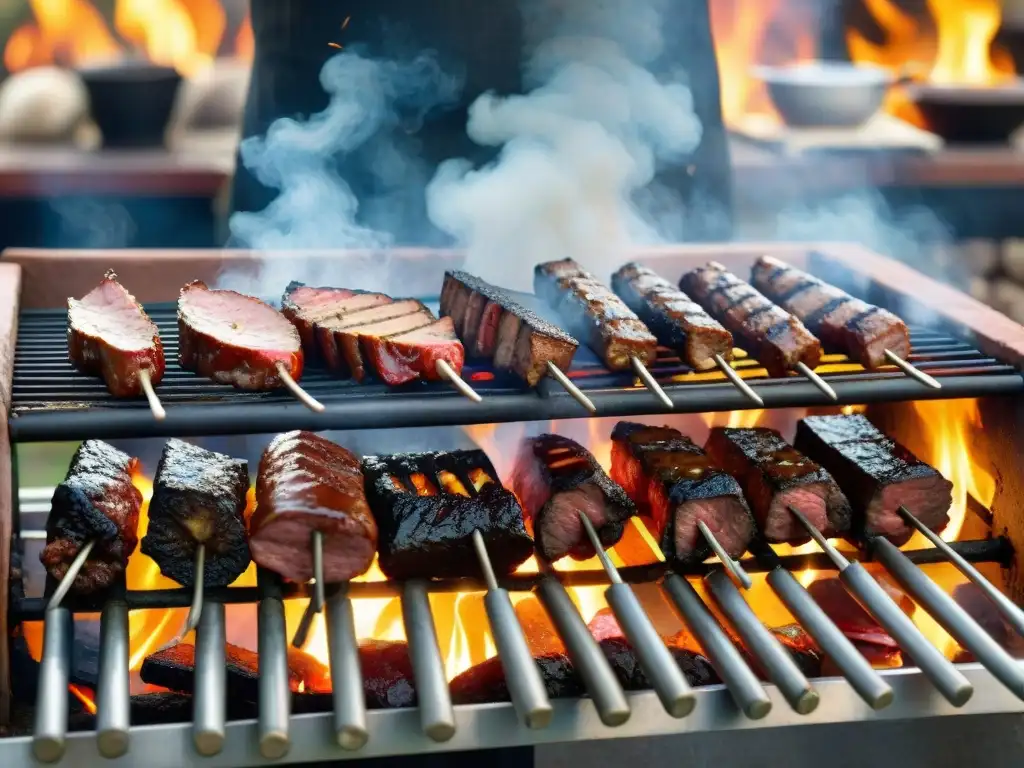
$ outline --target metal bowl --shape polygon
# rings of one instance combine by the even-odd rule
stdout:
[[[1017,79],[1001,85],[988,87],[952,86],[933,84],[914,84],[907,89],[908,95],[923,117],[929,130],[949,143],[972,144],[1006,143],[1024,122],[1024,80]]]
[[[817,61],[781,67],[762,66],[754,68],[754,76],[765,83],[773,103],[786,124],[793,127],[858,127],[878,112],[888,90],[895,82],[894,76],[887,70],[877,67],[837,62]]]

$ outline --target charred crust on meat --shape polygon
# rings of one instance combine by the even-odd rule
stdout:
[[[510,701],[511,697],[501,660],[495,656],[464,671],[451,681],[450,686],[453,703],[458,705],[479,704]],[[566,653],[561,651],[550,651],[533,659],[543,681],[548,696],[552,698],[574,698],[584,695],[586,691],[581,678]]]

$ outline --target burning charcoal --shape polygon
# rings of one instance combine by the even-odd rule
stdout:
[[[454,704],[475,704],[511,701],[500,657],[495,656],[465,671],[453,679],[450,684],[452,700]],[[552,698],[569,698],[582,696],[586,691],[569,658],[564,652],[550,652],[534,659],[545,685],[548,696]]]
[[[75,579],[72,588],[77,593],[89,593],[108,588],[123,571],[138,541],[137,534],[142,494],[132,483],[132,475],[138,465],[138,460],[101,441],[88,439],[76,450],[65,478],[55,489],[47,522],[47,542],[39,557],[49,574],[59,581],[84,544],[90,540],[96,542],[87,562]]]
[[[635,506],[620,486],[612,481],[589,452],[575,441],[557,435],[546,434],[523,440],[510,482],[513,491],[521,502],[531,524],[539,554],[548,561],[555,561],[568,554],[576,560],[587,560],[595,555],[594,549],[580,521],[579,512],[585,513],[597,532],[604,548],[614,546],[622,537],[626,523],[636,510]]]
[[[535,656],[541,656],[547,653],[565,651],[564,645],[555,628],[548,614],[539,599],[531,595],[518,601],[514,607],[515,612],[521,626],[530,651]]]
[[[809,585],[808,591],[822,609],[843,633],[873,665],[883,667],[902,666],[899,645],[847,591],[838,578],[831,577],[816,580]],[[880,583],[908,615],[913,613],[915,606],[906,595],[898,591],[887,581],[879,579]]]
[[[359,650],[366,705],[370,709],[390,709],[416,706],[415,682],[407,644],[403,642],[395,642],[368,640],[360,643]]]
[[[963,583],[955,587],[952,593],[953,599],[1003,648],[1016,658],[1024,658],[1024,640],[1013,629],[994,604],[979,587],[972,583]],[[958,646],[954,659],[958,664],[976,661],[974,655],[965,649]]]
[[[791,656],[806,677],[817,677],[821,675],[823,659],[823,654],[811,637],[798,624],[790,624],[771,628],[772,633],[789,652]]]
[[[379,528],[379,566],[390,579],[464,577],[479,577],[480,570],[472,539],[473,530],[479,530],[485,539],[494,569],[499,576],[511,573],[531,555],[533,543],[526,530],[523,512],[515,495],[496,482],[497,474],[487,456],[481,450],[463,450],[454,452],[366,457],[363,461],[367,498]]]
[[[131,697],[131,722],[133,726],[150,725],[189,722],[192,717],[192,695],[168,691],[135,695]]]
[[[149,528],[142,542],[142,552],[155,561],[164,575],[189,588],[193,584],[194,562],[198,545],[205,545],[204,579],[207,587],[226,587],[247,569],[250,559],[244,517],[249,480],[246,462],[172,438],[166,444],[158,466],[149,511]]]

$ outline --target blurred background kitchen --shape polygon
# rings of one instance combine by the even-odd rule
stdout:
[[[725,122],[729,132],[734,198],[733,236],[742,239],[858,240],[970,289],[973,295],[1024,322],[1024,104],[1024,0],[710,0]],[[253,46],[246,0],[0,0],[0,246],[79,247],[205,247],[223,243],[229,190]]]

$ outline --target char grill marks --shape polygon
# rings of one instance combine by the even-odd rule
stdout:
[[[314,530],[322,534],[324,578],[329,583],[344,582],[369,570],[376,549],[378,530],[366,500],[363,477],[358,458],[349,451],[326,439],[309,432],[294,431],[278,435],[265,450],[261,458],[255,492],[257,506],[249,521],[250,546],[253,558],[258,564],[296,582],[304,582],[313,578],[311,540]]]
[[[87,440],[76,450],[65,478],[55,489],[47,522],[46,544],[40,555],[40,560],[53,578],[60,580],[83,545],[90,540],[96,542],[88,560],[75,579],[72,588],[76,593],[84,594],[108,588],[123,571],[138,542],[137,533],[142,494],[132,483],[132,475],[139,463],[136,459],[99,440]]]
[[[622,538],[626,522],[635,512],[635,506],[621,487],[612,481],[589,452],[575,441],[557,435],[545,434],[522,441],[510,484],[531,523],[538,553],[548,561],[555,561],[568,554],[579,561],[595,556],[594,549],[579,518],[580,511],[590,520],[605,548],[613,546]]]
[[[297,327],[307,354],[323,361],[333,373],[363,381],[371,372],[388,385],[399,385],[416,379],[439,380],[437,361],[444,360],[459,374],[464,362],[464,349],[455,332],[454,324],[450,318],[437,319],[422,302],[412,299],[394,299],[383,294],[324,287],[311,287],[293,281],[288,287],[282,301],[283,312]]]
[[[540,264],[534,268],[534,292],[559,311],[570,333],[586,342],[604,361],[605,366],[612,371],[629,370],[634,357],[646,366],[655,360],[657,352],[657,340],[631,309],[608,288],[570,259]]]
[[[165,359],[158,329],[132,295],[118,281],[113,271],[108,271],[99,285],[81,299],[68,298],[68,323],[67,336],[69,359],[76,368],[84,373],[102,377],[110,393],[116,397],[142,396],[143,392],[139,376],[140,371],[147,370],[154,386],[161,380],[165,369]]]
[[[704,449],[714,463],[736,477],[755,516],[759,529],[769,542],[804,543],[810,539],[803,527],[787,509],[791,506],[802,512],[815,527],[829,537],[845,534],[850,527],[851,513],[849,502],[827,471],[789,445],[776,430],[765,428],[729,428],[720,427],[712,429]]]
[[[271,306],[255,298],[227,290],[212,290],[202,281],[194,281],[183,287],[178,300],[179,356],[181,366],[223,384],[230,384],[243,390],[269,390],[283,386],[279,365],[297,382],[302,376],[303,356],[299,335],[294,325]]]
[[[479,578],[480,570],[472,539],[474,530],[479,530],[485,539],[492,564],[498,576],[510,574],[531,555],[533,543],[526,530],[523,511],[514,494],[500,485],[495,470],[487,456],[480,450],[461,450],[449,452],[365,457],[363,463],[368,501],[379,528],[379,566],[387,576],[394,579],[445,577]]]
[[[451,317],[469,356],[492,360],[496,368],[513,371],[533,387],[547,372],[547,363],[551,362],[561,370],[568,370],[578,345],[577,341],[559,328],[541,318],[515,301],[507,291],[462,271],[450,271],[445,274],[440,303],[440,315]]]
[[[900,318],[888,311],[855,298],[841,290],[809,274],[770,257],[761,257],[755,264],[752,273],[752,282],[757,289],[795,315],[828,346],[842,350],[868,368],[875,368],[887,364],[885,353],[887,349],[904,359],[910,354],[910,339],[908,327]]]
[[[186,587],[192,587],[194,580],[194,563],[198,546],[202,544],[205,550],[204,583],[212,587],[226,587],[245,571],[250,561],[244,518],[249,480],[247,463],[176,439],[170,439],[165,445],[155,476],[149,510],[149,525],[142,543],[142,551],[156,562],[163,575]]]
[[[830,472],[851,502],[855,516],[853,530],[855,536],[884,536],[898,546],[905,544],[912,537],[913,529],[903,521],[898,509],[902,504],[932,531],[941,531],[948,522],[948,511],[952,502],[952,484],[933,468],[917,459],[911,452],[883,434],[864,415],[809,416],[798,424],[795,446]]]
[[[612,289],[639,317],[655,335],[660,343],[679,354],[682,361],[696,370],[706,370],[716,366],[715,354],[728,361],[732,359],[733,337],[725,328],[687,295],[653,271],[636,263],[628,263],[612,275]]]
[[[636,505],[638,513],[648,518],[664,555],[670,563],[687,565],[703,562],[712,552],[700,533],[697,523],[703,521],[730,555],[737,558],[745,552],[755,531],[755,524],[739,484],[730,474],[713,466],[708,456],[694,443],[675,429],[619,421],[612,433],[612,478],[622,486]]]
[[[774,378],[784,376],[802,362],[812,369],[818,365],[821,355],[821,344],[801,322],[719,264],[713,262],[685,274],[680,281],[680,288],[699,303],[713,317],[732,332],[741,345],[757,359]]]

